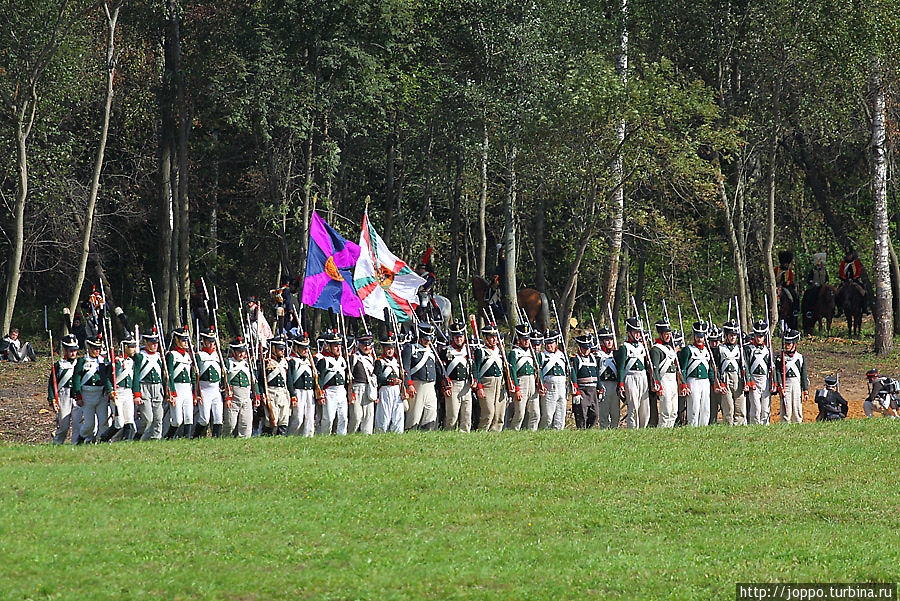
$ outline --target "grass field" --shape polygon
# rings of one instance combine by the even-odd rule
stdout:
[[[106,445],[93,447],[0,446],[0,599],[682,599],[734,599],[734,582],[896,581],[900,557],[896,534],[900,494],[896,456],[900,422],[884,419],[786,426],[628,431],[551,432],[456,435],[449,433],[314,439],[207,440]]]

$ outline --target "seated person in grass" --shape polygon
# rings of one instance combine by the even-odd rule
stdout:
[[[816,390],[815,401],[818,406],[819,413],[815,421],[831,421],[842,420],[846,418],[848,410],[848,406],[847,402],[837,390],[837,378],[834,376],[826,376],[824,379],[825,388]]]
[[[19,337],[19,329],[13,328],[0,342],[0,360],[7,360],[12,362],[19,363],[36,360],[35,353],[30,342],[23,342]]]

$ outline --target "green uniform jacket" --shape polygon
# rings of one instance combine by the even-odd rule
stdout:
[[[702,361],[698,363],[691,361],[692,353],[692,349],[699,352],[694,345],[689,345],[682,348],[678,355],[679,361],[681,366],[683,379],[691,378],[700,379],[708,379],[711,385],[715,384],[712,369],[708,362],[713,360],[708,347],[704,347],[708,361]]]
[[[157,353],[149,355],[142,351],[137,353],[134,358],[134,376],[132,380],[132,392],[136,394],[141,392],[140,387],[141,383],[152,384],[160,384],[162,381],[162,366],[163,364],[161,356]],[[145,362],[149,356],[160,358],[159,367],[149,367],[142,380],[140,376],[144,369]]]
[[[250,366],[247,360],[238,361],[231,356],[225,359],[229,383],[230,387],[252,388],[252,398],[257,399],[259,395],[257,379],[255,378],[251,379]]]
[[[467,350],[463,347],[457,350],[451,346],[446,346],[439,351],[440,357],[449,370],[445,375],[454,381],[464,381],[470,378],[471,374],[470,371]]]
[[[48,379],[48,401],[55,400],[56,391],[54,388],[54,371],[56,375],[56,387],[60,393],[66,388],[71,392],[73,384],[73,379],[74,369],[77,361],[71,362],[64,359],[59,359],[53,364],[51,373]]]
[[[474,377],[480,384],[483,378],[490,377],[502,377],[502,357],[499,345],[490,350],[486,347],[477,347],[474,352],[475,366],[475,372]],[[481,373],[482,369],[490,358],[492,353],[496,353],[497,360],[492,362],[490,366],[485,369],[484,373]]]
[[[520,377],[523,376],[533,375],[537,372],[531,354],[531,350],[517,346],[513,346],[507,354],[507,360],[509,364],[514,385],[518,386]]]
[[[124,388],[133,389],[134,371],[135,362],[133,358],[128,358],[120,357],[115,360],[115,375],[117,380],[116,387],[119,388]],[[110,373],[110,377],[112,377],[112,373]]]
[[[399,361],[396,357],[390,359],[383,356],[376,360],[375,367],[375,373],[377,380],[378,386],[387,386],[391,385],[389,381],[395,379],[399,382],[403,380],[401,379]]]
[[[670,345],[657,342],[650,348],[650,359],[654,369],[657,379],[665,375],[676,373],[677,369],[674,351],[668,354],[665,351],[659,344],[662,344],[672,350]]]
[[[192,384],[192,388],[196,387],[192,377],[192,372],[190,356],[187,351],[183,352],[175,350],[172,350],[166,353],[166,367],[170,392],[175,393],[174,384],[179,383],[188,383]],[[178,360],[177,376],[176,374],[176,353],[182,356]]]
[[[649,371],[649,364],[646,351],[642,343],[635,344],[627,341],[623,341],[619,348],[615,351],[614,356],[618,373],[618,384],[624,384],[625,378],[629,372],[640,371],[648,371],[648,379],[650,378]],[[629,363],[632,362],[632,357],[635,358],[629,370]]]
[[[288,362],[289,366],[288,373],[289,386],[291,396],[296,396],[295,390],[314,390],[313,368],[309,356],[303,357],[292,355]]]
[[[809,383],[805,359],[800,353],[795,351],[794,353],[784,353],[786,361],[788,367],[786,375],[787,379],[794,378],[799,378],[801,382],[801,390],[808,391]],[[775,357],[775,377],[778,385],[783,387],[782,368],[783,362],[781,353],[777,353]]]
[[[87,357],[80,357],[75,364],[71,389],[73,395],[81,394],[83,386],[102,386],[108,393],[111,389],[111,382],[109,364],[101,357],[94,359]],[[92,361],[99,362],[99,366],[89,378],[85,379],[86,371],[85,369]]]

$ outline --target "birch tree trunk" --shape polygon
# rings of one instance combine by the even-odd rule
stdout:
[[[486,115],[486,110],[483,114],[483,125],[481,155],[481,186],[479,198],[479,210],[478,214],[479,232],[479,236],[478,275],[483,278],[486,276],[486,259],[487,247],[486,224],[486,209],[488,185],[489,136]]]
[[[891,278],[889,256],[889,231],[887,197],[887,176],[885,146],[885,92],[882,77],[882,67],[878,58],[872,58],[872,74],[874,91],[872,133],[873,193],[874,206],[873,227],[875,236],[874,253],[875,297],[874,311],[875,325],[875,340],[874,347],[876,354],[884,354],[893,348],[893,326]]]
[[[83,222],[82,243],[80,260],[77,268],[74,287],[68,306],[70,314],[74,315],[78,302],[85,277],[87,264],[90,252],[93,221],[99,192],[100,177],[103,169],[105,149],[107,142],[112,102],[114,95],[114,83],[116,56],[115,43],[115,35],[118,17],[123,0],[116,0],[111,7],[106,0],[102,5],[107,22],[106,67],[106,91],[103,118],[100,137],[94,164],[88,201]]]
[[[780,118],[780,97],[781,81],[779,77],[775,83],[773,96],[775,104],[775,118],[769,152],[769,164],[767,174],[767,183],[768,199],[766,213],[766,232],[763,249],[768,300],[768,314],[764,317],[770,325],[778,322],[777,307],[777,287],[774,268],[775,214],[776,178],[778,138],[778,130]]]
[[[518,313],[516,267],[517,262],[516,249],[516,211],[517,189],[517,157],[518,149],[516,143],[513,143],[508,156],[508,187],[504,209],[505,217],[505,231],[504,242],[507,296],[508,305],[507,309],[508,321],[510,328],[514,328],[518,323]]]
[[[188,135],[191,124],[191,111],[187,104],[185,96],[185,78],[182,62],[182,56],[180,34],[180,16],[177,12],[172,14],[173,39],[176,62],[178,113],[179,117],[178,126],[178,199],[179,209],[178,232],[179,243],[178,252],[179,287],[181,302],[186,311],[189,310],[191,280],[190,275],[190,237],[189,218],[190,214],[188,162]]]

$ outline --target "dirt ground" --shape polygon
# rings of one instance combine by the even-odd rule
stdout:
[[[836,337],[803,337],[798,349],[806,356],[810,381],[810,400],[803,405],[804,422],[814,421],[818,411],[813,401],[815,389],[823,387],[823,378],[841,368],[840,381],[841,392],[848,401],[850,418],[864,418],[862,404],[868,393],[865,373],[875,366],[885,375],[900,377],[900,350],[896,350],[884,357],[875,358],[870,340],[852,340]],[[46,402],[47,378],[49,371],[49,358],[45,344],[38,343],[39,362],[20,364],[0,363],[0,442],[33,444],[49,442],[55,426],[55,414],[50,411]],[[779,401],[777,396],[773,403],[772,421],[780,420]]]

